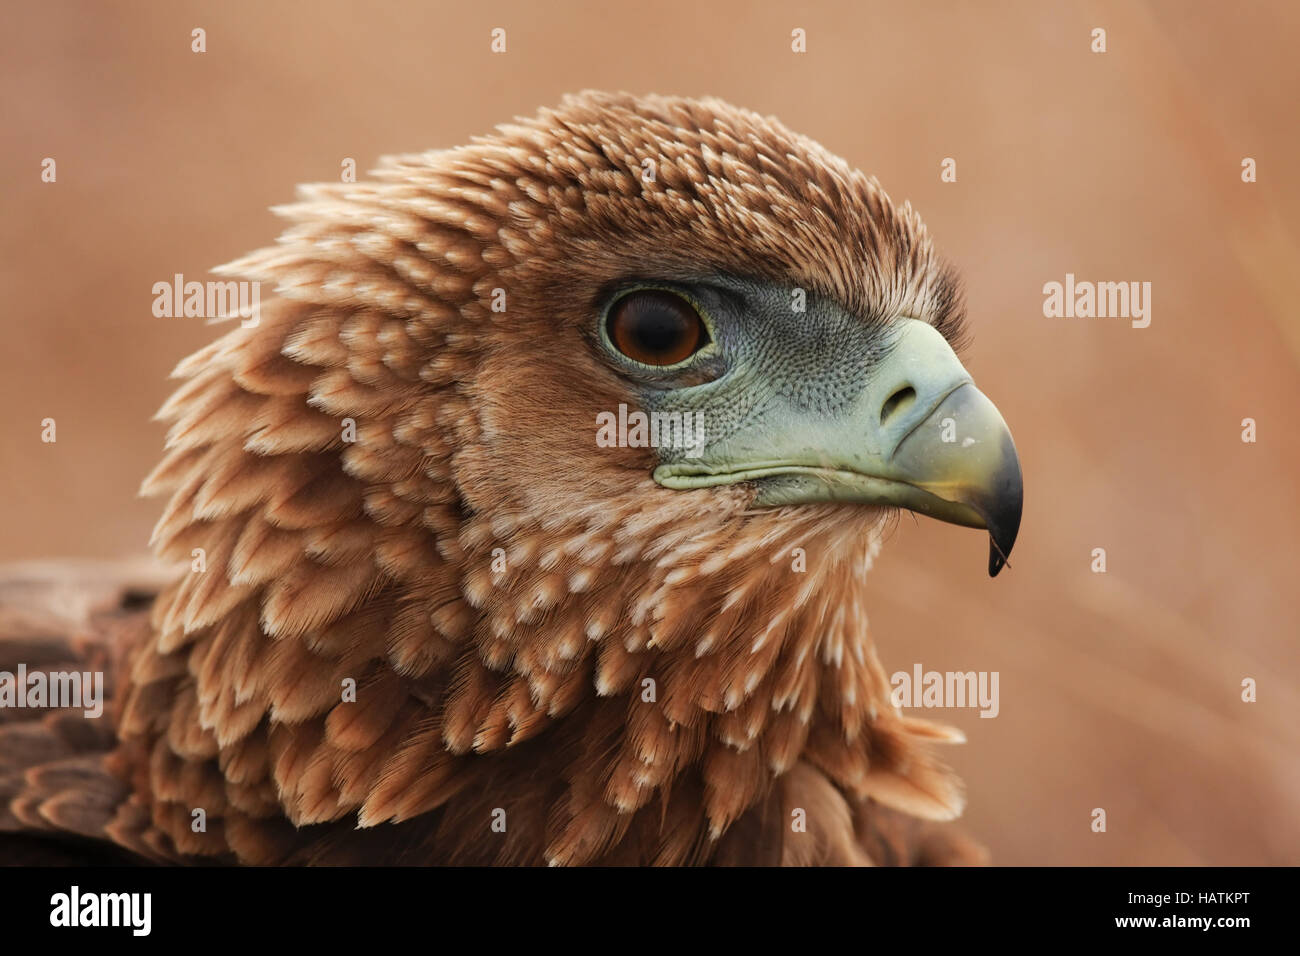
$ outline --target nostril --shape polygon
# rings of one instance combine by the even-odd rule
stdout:
[[[881,409],[880,421],[883,426],[895,413],[905,410],[916,398],[916,391],[910,386],[905,386],[894,393],[887,399]]]

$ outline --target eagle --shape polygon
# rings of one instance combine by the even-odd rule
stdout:
[[[141,489],[166,501],[150,542],[165,575],[53,573],[0,581],[0,671],[49,675],[69,669],[106,675],[108,703],[98,720],[75,708],[0,709],[0,846],[34,860],[121,857],[151,863],[573,865],[832,865],[981,862],[983,848],[948,824],[963,811],[963,786],[931,748],[963,739],[958,730],[902,713],[868,632],[863,582],[900,509],[989,532],[989,574],[1004,567],[1019,530],[1023,480],[1008,426],[957,357],[966,337],[961,286],[910,205],[893,203],[876,181],[778,121],[716,100],[584,92],[455,149],[385,158],[367,181],[301,186],[279,242],[216,271],[268,290],[255,321],[244,321],[176,367],[181,384],[158,414],[169,426],[163,458]]]

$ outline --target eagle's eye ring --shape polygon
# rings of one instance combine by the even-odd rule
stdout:
[[[669,289],[644,287],[630,290],[612,302],[606,314],[605,329],[610,345],[624,357],[642,365],[660,368],[680,365],[711,342],[709,331],[697,307],[683,295]]]

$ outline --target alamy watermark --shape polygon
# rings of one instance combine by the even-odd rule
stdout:
[[[148,892],[83,892],[78,885],[72,885],[67,893],[56,893],[51,896],[50,926],[61,928],[96,927],[113,927],[130,928],[134,936],[148,936],[151,931],[152,894]]]
[[[12,707],[23,708],[81,708],[85,717],[93,719],[102,716],[104,672],[28,671],[25,663],[19,663],[17,673],[0,670],[0,708]]]
[[[257,326],[260,320],[260,281],[185,281],[183,274],[175,274],[171,282],[162,281],[154,283],[151,290],[154,296],[152,311],[155,317],[192,317],[214,319],[224,319],[238,316],[241,320],[241,326],[247,328]]]
[[[921,663],[916,663],[912,672],[898,671],[891,676],[891,700],[895,707],[934,708],[980,708],[980,718],[993,718],[999,714],[999,672],[972,671],[954,672],[923,671]]]
[[[626,404],[620,403],[617,413],[607,411],[596,414],[596,443],[598,447],[669,448],[686,449],[686,458],[698,458],[703,454],[705,440],[704,412],[656,412],[629,411]]]
[[[1147,328],[1151,322],[1151,282],[1108,282],[1076,281],[1074,273],[1066,273],[1065,282],[1048,281],[1043,287],[1044,300],[1043,315],[1049,318],[1129,318],[1133,328]]]

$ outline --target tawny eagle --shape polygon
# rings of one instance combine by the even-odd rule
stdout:
[[[1021,473],[1007,426],[958,360],[962,296],[913,209],[895,205],[875,181],[778,122],[715,100],[583,93],[457,149],[387,158],[368,182],[311,185],[279,213],[292,223],[279,242],[220,270],[267,289],[258,323],[242,323],[177,367],[183,383],[164,407],[166,454],[143,488],[168,500],[152,545],[176,570],[157,594],[74,577],[89,599],[69,610],[66,587],[11,580],[0,670],[94,669],[108,674],[111,703],[98,721],[74,709],[0,712],[0,840],[38,855],[70,836],[160,862],[625,864],[945,862],[978,859],[978,848],[939,825],[962,811],[961,785],[928,748],[960,734],[899,712],[867,631],[861,591],[889,518],[901,508],[990,532],[990,573],[1004,565],[1021,521]]]

